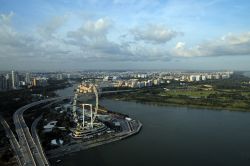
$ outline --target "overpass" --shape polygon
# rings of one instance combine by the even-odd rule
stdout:
[[[10,143],[12,148],[16,155],[15,154],[15,158],[16,158],[19,165],[24,165],[25,163],[25,159],[23,155],[23,153],[21,147],[16,138],[14,134],[10,128],[10,127],[6,121],[4,120],[2,116],[0,116],[0,121],[2,125],[4,128],[7,138],[9,138]]]
[[[70,96],[68,97],[58,97],[34,102],[24,106],[20,108],[14,113],[13,118],[14,123],[17,135],[18,135],[19,145],[21,150],[22,151],[18,153],[19,158],[23,158],[25,162],[19,162],[19,165],[36,166],[46,166],[50,165],[44,153],[39,139],[36,132],[34,130],[33,132],[33,137],[31,136],[28,126],[27,126],[23,117],[23,113],[30,108],[31,108],[38,105],[50,102],[50,103],[43,107],[49,106],[52,104],[61,100],[69,98]],[[35,138],[35,142],[33,138],[34,137]]]
[[[56,98],[51,98],[53,99],[48,99],[35,102],[31,103],[20,108],[14,113],[13,118],[16,131],[21,149],[23,149],[23,155],[26,162],[21,165],[31,165],[44,166],[49,165],[48,161],[44,159],[46,159],[46,158],[43,153],[40,152],[30,133],[29,129],[25,122],[23,117],[23,113],[30,108],[40,104],[56,100]]]

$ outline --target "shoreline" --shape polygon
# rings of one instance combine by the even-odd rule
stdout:
[[[141,131],[142,127],[142,123],[141,122],[137,120],[138,121],[133,121],[136,122],[138,124],[137,128],[128,132],[123,132],[116,134],[116,135],[109,138],[105,138],[103,139],[86,142],[82,142],[71,145],[65,145],[61,147],[46,152],[46,157],[47,155],[48,159],[54,159],[59,158],[64,156],[73,154],[73,153],[92,148],[110,143],[122,140],[137,134]]]
[[[193,108],[210,109],[217,111],[223,111],[240,112],[250,112],[250,108],[249,110],[245,109],[235,108],[231,108],[215,106],[207,106],[195,105],[191,104],[189,105],[181,104],[171,103],[155,102],[151,101],[153,102],[143,102],[139,100],[126,99],[112,98],[104,98],[106,99],[110,99],[120,101],[135,102],[143,104],[155,105],[160,106],[169,106],[180,107]]]

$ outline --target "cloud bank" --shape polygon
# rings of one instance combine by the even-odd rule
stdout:
[[[8,14],[0,14],[0,56],[2,65],[10,63],[14,66],[19,63],[48,63],[60,64],[86,62],[100,61],[115,62],[126,62],[144,61],[148,62],[155,61],[170,61],[174,59],[186,58],[205,57],[250,55],[250,32],[243,32],[239,34],[228,34],[216,39],[206,41],[202,41],[198,44],[194,46],[190,46],[184,42],[177,42],[175,45],[173,41],[182,38],[183,33],[172,29],[162,24],[147,24],[145,27],[137,26],[130,28],[118,35],[128,34],[130,37],[124,40],[118,40],[114,38],[112,33],[114,29],[119,29],[116,22],[106,17],[92,18],[83,20],[81,26],[75,27],[61,31],[61,29],[65,28],[70,18],[63,16],[51,18],[51,20],[43,23],[28,33],[19,31],[12,24],[12,20],[15,19],[15,13],[11,12]]]
[[[150,24],[143,28],[136,28],[131,30],[131,32],[134,36],[135,40],[140,40],[153,43],[154,44],[166,43],[167,42],[174,38],[178,35],[183,34],[179,32],[177,32],[166,27],[162,25],[154,25]]]
[[[189,48],[186,47],[184,42],[178,42],[175,47],[172,53],[176,56],[185,57],[192,57],[219,56],[229,56],[246,55],[250,55],[250,32],[244,32],[246,33],[236,34],[229,34],[224,36],[219,39],[212,40],[203,42],[200,44],[193,47]]]

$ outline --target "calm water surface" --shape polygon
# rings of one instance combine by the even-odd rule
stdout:
[[[59,165],[69,166],[76,165],[109,166],[146,166],[157,165],[180,166],[213,166],[211,165],[220,166],[250,166],[250,113],[211,110],[205,109],[199,109],[180,107],[172,107],[141,104],[134,102],[127,102],[103,99],[100,103],[111,110],[130,115],[132,118],[139,119],[143,124],[143,130],[137,135],[121,141],[101,146],[91,149],[71,154],[72,155],[59,158],[63,160]]]

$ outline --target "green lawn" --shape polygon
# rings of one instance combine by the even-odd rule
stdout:
[[[225,90],[221,89],[217,90],[200,90],[194,88],[186,89],[172,89],[168,91],[163,90],[163,88],[159,89],[143,90],[131,93],[127,93],[116,95],[116,98],[119,98],[123,100],[132,100],[144,102],[150,102],[166,104],[171,104],[191,106],[207,107],[216,108],[221,108],[235,110],[241,110],[250,111],[250,92],[242,92],[242,90],[234,90],[236,89],[229,90]]]
[[[171,90],[169,91],[165,91],[160,93],[159,95],[164,96],[175,96],[184,95],[190,97],[206,97],[210,95],[211,94],[215,93],[215,91],[209,91],[193,90]]]

